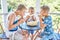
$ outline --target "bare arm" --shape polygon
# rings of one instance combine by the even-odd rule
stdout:
[[[25,20],[26,23],[27,21],[30,17],[29,15],[28,15]]]
[[[46,26],[47,25],[42,22],[44,22],[41,15],[40,16],[39,21],[40,19],[40,25],[41,29],[44,29]]]
[[[44,29],[46,26],[46,24],[43,24],[42,16],[41,15],[39,19],[40,21],[40,27],[41,29],[37,31],[34,35],[33,40],[35,40],[40,33],[44,31]]]
[[[33,15],[32,18],[35,22],[36,20],[36,19]]]
[[[8,23],[9,27],[7,28],[10,30],[15,27],[21,24],[24,20],[24,19],[19,20],[16,24],[13,24],[14,20],[15,20],[15,16],[13,15],[12,14],[9,18],[9,22]]]

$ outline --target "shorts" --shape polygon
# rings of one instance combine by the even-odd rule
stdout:
[[[34,32],[34,30],[28,30],[29,35],[30,33],[33,34]]]

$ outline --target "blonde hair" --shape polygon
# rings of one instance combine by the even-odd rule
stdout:
[[[20,4],[17,9],[18,10],[26,9],[26,7],[22,4]]]
[[[48,10],[49,12],[50,8],[48,6],[44,5],[41,7],[41,9],[46,10]]]
[[[29,7],[29,9],[34,9],[34,7]]]

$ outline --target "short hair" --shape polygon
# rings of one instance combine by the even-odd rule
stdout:
[[[29,9],[34,9],[34,7],[29,7]]]
[[[41,7],[41,9],[46,10],[48,10],[49,12],[50,8],[48,6],[44,5]]]
[[[20,4],[17,9],[18,10],[26,9],[26,7],[22,4]]]

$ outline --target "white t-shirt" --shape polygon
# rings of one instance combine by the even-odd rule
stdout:
[[[32,18],[32,16],[37,20],[35,21],[39,21],[39,19],[38,15],[35,14],[35,13],[31,15],[29,14],[31,13],[25,13],[24,19],[25,18],[27,18],[25,17],[29,15],[31,17],[27,20],[30,21],[34,21],[30,18]]]

